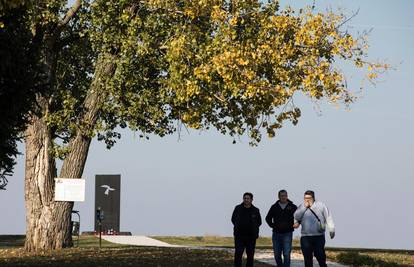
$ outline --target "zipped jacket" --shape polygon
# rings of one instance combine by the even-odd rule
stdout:
[[[293,202],[289,200],[285,208],[283,209],[279,206],[280,201],[279,200],[274,204],[272,205],[265,219],[268,225],[272,228],[274,233],[287,233],[295,231],[293,227],[294,221],[294,214],[297,208],[297,207]]]
[[[236,237],[253,238],[257,239],[259,235],[259,228],[262,223],[262,221],[259,209],[253,205],[249,208],[244,207],[243,203],[236,206],[233,212],[231,220],[233,224],[234,228],[234,236]]]

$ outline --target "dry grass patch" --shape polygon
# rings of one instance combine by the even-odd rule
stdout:
[[[147,267],[198,267],[202,266],[209,267],[229,267],[233,266],[233,255],[225,251],[209,250],[205,249],[171,248],[141,247],[118,245],[102,240],[103,249],[98,249],[99,241],[96,237],[91,236],[89,237],[82,237],[80,241],[80,247],[40,253],[28,253],[23,250],[21,242],[13,246],[13,240],[9,238],[6,246],[0,247],[0,266],[4,267],[27,266],[36,266],[41,267],[45,266],[58,267],[96,267],[101,266],[122,267],[126,266]],[[260,267],[269,266],[264,264],[256,263],[255,266]]]

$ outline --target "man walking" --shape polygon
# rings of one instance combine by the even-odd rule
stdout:
[[[292,239],[294,228],[293,229],[294,221],[294,213],[297,208],[293,203],[293,202],[288,199],[288,195],[286,190],[280,190],[278,193],[278,197],[279,199],[276,203],[272,205],[265,219],[267,223],[273,230],[272,240],[275,260],[278,267],[290,267],[290,256],[292,248]],[[283,261],[282,258],[282,253],[283,255]]]
[[[319,201],[315,201],[315,195],[313,191],[309,190],[304,193],[304,203],[299,206],[294,215],[295,223],[294,227],[302,226],[301,231],[301,241],[300,239],[302,253],[304,257],[305,267],[313,267],[313,256],[315,256],[318,262],[320,267],[326,267],[325,240],[325,228],[328,229],[331,239],[334,238],[335,234],[334,223],[331,215],[325,204]]]
[[[246,192],[243,196],[243,203],[236,206],[233,212],[231,220],[234,226],[234,237],[235,245],[234,266],[237,267],[242,267],[242,258],[244,250],[246,250],[247,258],[246,267],[253,267],[254,255],[256,240],[259,235],[259,228],[262,223],[261,217],[259,209],[252,205],[253,197],[253,193]]]

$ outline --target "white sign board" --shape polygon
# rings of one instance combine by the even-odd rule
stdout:
[[[75,179],[61,178],[55,178],[55,201],[84,201],[85,199],[85,181],[84,179],[80,179],[74,178]]]

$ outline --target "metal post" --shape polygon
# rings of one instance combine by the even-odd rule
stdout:
[[[101,241],[102,227],[101,221],[99,221],[99,247],[101,250]]]
[[[97,219],[96,217],[99,227],[99,247],[101,250],[102,230],[102,220],[104,219],[103,210],[101,210],[101,207],[98,207],[96,211],[96,213]]]
[[[79,211],[75,210],[73,210],[72,213],[77,214],[79,222],[79,228],[77,238],[77,247],[79,247],[80,231],[80,216]]]

